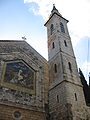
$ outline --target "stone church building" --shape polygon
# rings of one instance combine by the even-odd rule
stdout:
[[[68,20],[62,17],[62,16],[55,7],[54,5],[49,18],[45,25],[47,27],[48,49],[48,61],[44,58],[34,49],[25,41],[11,40],[0,40],[0,120],[90,120],[90,107],[86,105],[83,89],[83,86],[79,77],[77,65],[75,56],[74,54],[70,36],[68,30],[67,26]]]

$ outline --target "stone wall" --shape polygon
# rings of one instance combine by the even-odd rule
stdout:
[[[26,114],[27,120],[34,116],[36,117],[32,120],[38,120],[36,119],[43,120],[44,120],[45,112],[45,104],[49,103],[48,102],[48,87],[49,81],[48,68],[48,64],[46,60],[37,52],[26,42],[24,41],[19,41],[1,40],[0,43],[0,100],[1,108],[2,106],[4,111],[5,111],[4,107],[5,104],[6,106],[6,112],[3,113],[3,110],[1,115],[1,112],[0,114],[1,116],[6,117],[7,117],[6,113],[15,109],[14,108],[14,107],[18,107],[23,111],[28,112],[24,114]],[[10,79],[13,71],[9,72],[8,73],[8,68],[6,68],[8,63],[18,63],[18,61],[19,61],[29,69],[34,72],[33,75],[34,75],[33,77],[31,76],[34,80],[33,81],[33,85],[34,87],[32,89],[27,87],[28,84],[23,86],[22,84],[11,83],[10,81],[8,82],[6,81]],[[10,119],[8,117],[8,120],[10,120],[13,117],[10,117]],[[5,80],[5,76],[8,76],[9,78],[6,78]],[[31,81],[30,77],[29,76],[28,80],[30,79],[30,81]],[[23,120],[25,119],[26,120],[24,115]],[[34,111],[38,111],[34,113]],[[19,73],[18,73],[19,75],[21,74]],[[8,114],[12,114],[10,113],[8,113]],[[2,118],[2,119],[6,120],[3,118]],[[14,66],[17,67],[19,66]],[[7,110],[10,109],[9,111]],[[27,109],[29,110],[24,110]],[[14,75],[14,72],[13,73]],[[24,77],[25,79],[25,76]],[[10,107],[11,106],[13,107]],[[39,115],[40,114],[42,115]]]
[[[19,107],[4,105],[0,104],[0,120],[46,120],[45,115],[45,113],[43,112],[36,111],[25,109],[23,109]],[[16,119],[14,114],[16,113],[15,112],[19,112],[20,113],[20,117],[18,119],[16,115]]]
[[[90,107],[87,106],[87,114],[88,120],[90,120]]]

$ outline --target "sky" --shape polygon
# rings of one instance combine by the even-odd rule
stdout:
[[[79,69],[80,67],[88,83],[88,77],[90,70],[90,0],[0,0],[0,40],[22,40],[23,35],[24,36],[26,37],[26,41],[34,48],[45,58],[48,60],[47,43],[47,30],[44,25],[44,24],[48,19],[54,4],[60,13],[63,17],[69,20],[68,27],[75,55],[78,67]]]

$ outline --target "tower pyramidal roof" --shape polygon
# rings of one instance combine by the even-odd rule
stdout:
[[[60,17],[67,21],[68,23],[69,21],[63,17],[62,16],[56,8],[54,3],[53,5],[53,8],[51,12],[50,16],[48,20],[44,25],[45,27],[46,25],[53,16],[55,14]]]
[[[58,11],[55,6],[55,4],[53,4],[53,8],[51,12],[51,15],[55,13],[60,14],[58,15],[62,16]]]

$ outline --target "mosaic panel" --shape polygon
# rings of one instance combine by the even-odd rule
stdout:
[[[15,60],[17,61],[13,61],[5,62],[3,71],[1,83],[5,86],[7,85],[11,86],[11,84],[14,88],[18,88],[21,87],[21,89],[27,88],[26,89],[27,92],[28,90],[28,89],[32,91],[36,90],[35,89],[35,71],[24,62],[25,61],[19,60]]]

